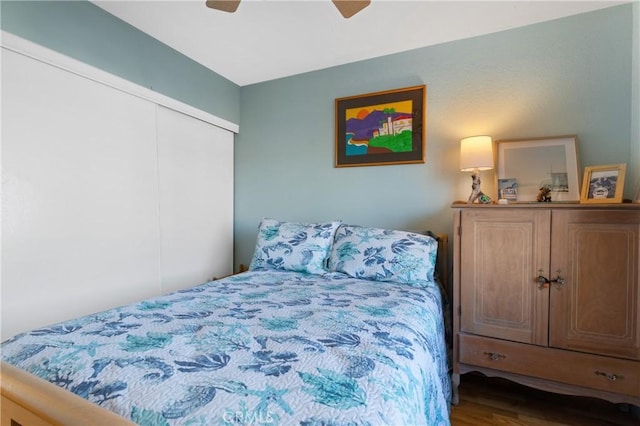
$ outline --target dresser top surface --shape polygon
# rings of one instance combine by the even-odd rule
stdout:
[[[513,202],[506,204],[482,204],[476,203],[472,204],[462,201],[456,201],[451,204],[452,208],[460,209],[464,208],[481,209],[505,209],[518,208],[569,209],[597,209],[620,210],[637,210],[640,214],[640,203],[580,203],[576,202],[572,203],[562,202]]]

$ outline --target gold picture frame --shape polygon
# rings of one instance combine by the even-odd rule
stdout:
[[[626,167],[625,163],[585,167],[581,194],[580,203],[592,203],[596,204],[613,203],[621,203],[623,199],[624,186]]]

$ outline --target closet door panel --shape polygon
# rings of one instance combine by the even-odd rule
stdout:
[[[2,58],[2,338],[27,329],[94,312],[157,294],[159,282],[158,196],[155,121],[155,106],[149,102],[3,48]]]
[[[178,112],[158,106],[158,153],[160,200],[160,231],[161,245],[162,291],[166,292],[189,287],[232,272],[233,257],[233,133]]]

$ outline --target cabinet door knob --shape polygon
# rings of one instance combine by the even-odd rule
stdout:
[[[549,281],[550,283],[554,283],[560,286],[564,284],[565,284],[565,279],[559,275],[554,279]]]
[[[536,283],[538,283],[538,288],[541,289],[548,288],[550,284],[549,285],[549,280],[545,277],[541,275],[538,275],[538,276],[535,280]]]
[[[556,278],[552,280],[550,280],[542,275],[543,270],[538,270],[538,275],[535,281],[538,285],[538,288],[541,289],[548,288],[552,283],[561,286],[565,283],[565,279],[560,276],[560,270],[557,271],[558,274]]]
[[[543,276],[544,272],[541,268],[537,271],[539,275],[535,278],[535,282],[538,284],[538,288],[541,289],[548,288],[550,284],[549,285],[549,281],[544,275]]]

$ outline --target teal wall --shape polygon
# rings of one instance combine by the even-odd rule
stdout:
[[[238,125],[240,115],[239,86],[172,49],[87,1],[4,1],[0,3],[0,25],[3,30],[99,68],[155,91],[189,104]]]
[[[286,220],[317,221],[337,218],[355,224],[414,230],[430,229],[452,234],[450,202],[467,197],[470,190],[469,175],[458,171],[459,140],[463,137],[483,133],[501,139],[578,134],[581,166],[627,162],[628,174],[625,196],[631,198],[640,175],[640,91],[638,75],[640,3],[630,4],[484,36],[434,46],[299,75],[241,88],[86,1],[54,2],[4,1],[0,3],[0,24],[2,29],[97,67],[235,123],[242,123],[240,134],[236,136],[236,175],[235,212],[236,264],[250,261],[258,222],[263,215]],[[334,168],[334,98],[423,84],[427,84],[427,164],[344,168]],[[491,171],[482,175],[484,189],[493,189]]]
[[[470,191],[470,176],[458,170],[460,138],[478,134],[489,134],[495,139],[508,139],[578,134],[581,166],[628,162],[631,175],[637,175],[639,164],[637,131],[632,141],[632,129],[637,127],[637,96],[632,100],[634,6],[628,4],[562,19],[294,76],[240,88],[242,130],[236,140],[236,191],[235,224],[236,264],[250,262],[259,221],[264,216],[293,221],[318,221],[336,219],[363,225],[412,230],[432,229],[437,232],[452,233],[451,201],[467,198]],[[427,84],[426,141],[426,164],[341,168],[334,168],[334,98],[421,84]],[[483,184],[492,189],[493,172],[483,172]],[[626,195],[630,197],[634,184],[627,185]]]

